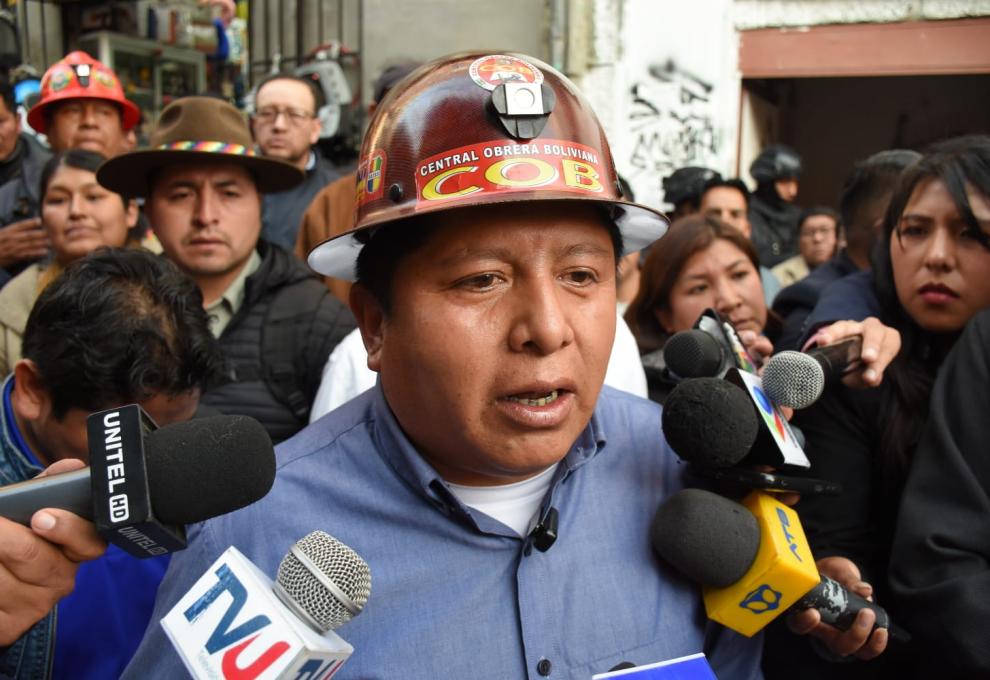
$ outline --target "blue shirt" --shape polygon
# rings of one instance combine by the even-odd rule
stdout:
[[[57,679],[64,678],[101,680],[118,676],[138,646],[151,614],[158,585],[165,573],[169,559],[168,555],[147,559],[134,558],[112,544],[101,558],[81,564],[77,572],[74,591],[59,602],[56,608],[54,636],[55,640],[51,677]],[[19,455],[32,473],[23,478],[30,478],[42,470],[43,466],[27,445],[14,419],[9,397],[14,381],[11,377],[3,387],[3,417],[11,448],[7,455]],[[39,666],[45,667],[44,660],[39,660]]]
[[[278,472],[272,492],[254,505],[195,527],[189,549],[175,555],[161,588],[153,619],[158,622],[227,547],[234,545],[271,577],[294,541],[319,528],[352,547],[370,563],[373,591],[363,613],[337,630],[356,650],[335,678],[471,679],[542,678],[538,667],[558,678],[588,678],[625,660],[644,664],[704,651],[721,678],[759,678],[760,638],[747,639],[705,619],[699,590],[657,560],[650,549],[649,527],[659,502],[682,486],[681,467],[661,436],[659,405],[605,387],[592,419],[556,471],[542,511],[554,506],[559,514],[558,539],[542,553],[507,526],[459,502],[407,440],[377,386],[324,417],[277,448]],[[182,676],[184,667],[159,625],[152,626],[124,677],[171,678]]]

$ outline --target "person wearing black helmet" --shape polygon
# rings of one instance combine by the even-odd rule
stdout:
[[[716,180],[721,180],[721,175],[717,172],[708,168],[693,166],[689,166],[676,169],[671,175],[663,177],[662,184],[665,202],[673,205],[673,210],[668,217],[673,221],[682,217],[698,212],[702,191],[707,183]]]
[[[761,264],[766,267],[772,267],[798,253],[797,221],[800,214],[800,208],[794,204],[798,191],[802,165],[800,156],[792,149],[784,145],[776,144],[765,148],[750,166],[750,173],[758,185],[750,200],[750,220],[753,231],[752,236]]]

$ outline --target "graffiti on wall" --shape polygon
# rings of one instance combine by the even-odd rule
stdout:
[[[664,63],[651,65],[645,78],[632,84],[630,91],[631,101],[628,122],[632,140],[632,149],[628,165],[631,170],[629,180],[656,183],[677,168],[689,165],[718,167],[721,141],[717,126],[713,99],[714,85],[680,67],[671,59]]]

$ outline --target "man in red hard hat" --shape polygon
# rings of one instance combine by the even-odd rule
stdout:
[[[42,77],[39,101],[28,112],[28,122],[34,130],[47,136],[52,149],[55,153],[74,148],[83,148],[111,157],[129,149],[126,133],[136,125],[141,116],[140,108],[126,98],[118,77],[109,67],[82,51],[73,51],[50,67]],[[8,183],[0,190],[0,228],[0,286],[27,264],[43,254],[45,241],[38,214],[39,177],[33,174]],[[33,245],[25,250],[25,244]]]
[[[269,575],[297,539],[318,526],[350,546],[372,567],[374,590],[363,612],[339,631],[356,650],[338,678],[586,678],[626,661],[648,664],[704,651],[720,678],[760,678],[760,640],[745,638],[705,619],[698,590],[654,557],[649,545],[651,519],[660,503],[684,485],[683,468],[660,434],[660,405],[602,385],[615,332],[616,266],[624,250],[639,250],[665,233],[667,220],[655,210],[623,200],[604,130],[577,88],[553,68],[529,56],[482,53],[452,55],[424,65],[395,86],[372,119],[360,154],[354,228],[317,246],[308,260],[321,274],[355,280],[349,298],[378,384],[316,422],[279,448],[280,469],[271,493],[252,506],[205,523],[187,551],[174,557],[156,603],[155,620],[165,616],[203,574],[226,546],[234,545]],[[162,627],[152,626],[124,677],[173,678],[185,668]],[[272,642],[232,636],[208,651],[240,669],[263,654]],[[184,648],[187,664],[208,658],[207,650]],[[281,655],[272,650],[263,661],[275,672]],[[224,612],[196,611],[214,622]]]

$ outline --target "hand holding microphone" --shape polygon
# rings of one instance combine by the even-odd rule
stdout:
[[[682,573],[703,586],[703,596],[708,617],[750,637],[787,610],[817,609],[823,621],[849,634],[820,635],[836,653],[850,653],[851,643],[867,641],[862,630],[852,624],[874,621],[876,629],[886,629],[871,640],[863,654],[872,655],[885,647],[888,632],[893,639],[907,640],[910,636],[891,622],[885,610],[832,580],[817,569],[798,517],[793,510],[761,492],[752,492],[741,504],[703,490],[685,489],[670,497],[658,510],[651,527],[651,540],[658,555]]]
[[[156,556],[185,547],[184,526],[241,508],[263,497],[274,483],[275,467],[273,447],[265,429],[254,419],[243,416],[219,416],[172,424],[158,429],[138,405],[129,405],[90,415],[88,422],[90,466],[60,475],[49,475],[0,488],[0,516],[28,526],[38,509],[58,508],[92,520],[103,537],[136,557]]]
[[[73,589],[79,563],[100,557],[106,548],[105,538],[136,556],[150,556],[185,547],[184,525],[231,511],[264,497],[274,481],[274,453],[266,431],[253,419],[233,415],[202,419],[152,429],[139,406],[132,405],[90,416],[98,424],[99,437],[90,436],[92,468],[77,460],[58,461],[36,478],[0,488],[0,599],[6,604],[0,626],[0,645],[10,645]],[[120,522],[104,524],[88,521],[114,507]],[[103,421],[108,418],[113,427],[104,430]]]
[[[895,329],[884,325],[878,319],[871,317],[861,322],[851,321],[840,321],[819,330],[806,345],[804,352],[781,352],[770,359],[764,370],[764,384],[772,398],[780,404],[796,408],[805,408],[818,399],[827,385],[840,380],[851,388],[869,388],[878,386],[882,381],[884,371],[897,355],[901,346],[900,333]]]
[[[4,602],[3,611],[4,615],[0,624],[0,646],[9,646],[46,615],[59,601],[73,590],[76,574],[81,563],[100,557],[106,549],[106,543],[97,533],[93,524],[67,511],[51,509],[34,517],[30,528],[0,517],[0,601]],[[76,470],[84,466],[81,460],[68,459],[55,462],[41,476],[48,476]]]

